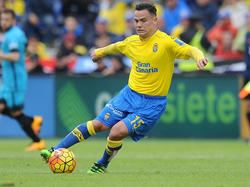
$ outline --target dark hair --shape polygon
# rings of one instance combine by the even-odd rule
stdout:
[[[12,18],[16,19],[16,15],[14,11],[11,9],[5,9],[0,13],[3,14],[11,14],[12,16]]]
[[[136,10],[148,10],[149,13],[155,16],[156,16],[156,12],[157,12],[156,8],[153,4],[149,3],[140,3],[136,5]]]

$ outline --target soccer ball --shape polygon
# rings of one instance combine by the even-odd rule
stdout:
[[[64,148],[59,148],[61,149],[58,149],[53,152],[52,153],[49,159],[49,166],[52,172],[57,173],[72,173],[74,170],[76,166],[76,159],[72,151],[69,150]]]

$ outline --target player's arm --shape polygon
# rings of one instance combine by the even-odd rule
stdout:
[[[198,48],[190,46],[188,50],[186,55],[192,58],[196,61],[198,70],[200,70],[204,69],[208,62],[208,59],[204,57],[204,55]]]
[[[0,53],[0,59],[1,59],[12,62],[17,62],[18,61],[20,57],[20,53],[18,51],[14,51],[6,54]]]
[[[93,62],[97,62],[104,56],[112,54],[119,54],[120,52],[117,46],[118,46],[120,42],[116,42],[118,43],[111,44],[105,47],[96,49],[93,51],[91,55]]]
[[[0,53],[0,59],[1,59],[11,62],[15,62],[19,61],[20,57],[19,46],[18,40],[17,38],[13,36],[14,37],[7,37],[6,40],[5,46],[7,47],[9,52],[7,53]]]

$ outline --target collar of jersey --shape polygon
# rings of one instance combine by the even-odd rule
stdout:
[[[144,39],[139,37],[139,38],[141,42],[145,42],[149,40],[155,36],[157,32],[158,33],[159,32],[158,28],[155,33],[149,37]]]

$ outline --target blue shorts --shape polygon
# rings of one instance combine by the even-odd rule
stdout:
[[[138,93],[130,89],[128,85],[122,89],[118,95],[111,100],[106,105],[102,111],[96,119],[100,121],[105,125],[109,127],[113,127],[116,123],[122,120],[126,125],[128,129],[130,135],[133,140],[137,141],[144,137],[153,127],[159,119],[165,110],[167,104],[167,100],[166,96],[151,96],[143,94]]]
[[[25,93],[25,91],[11,91],[3,89],[3,88],[4,87],[0,88],[0,101],[6,103],[8,109],[12,110],[13,109],[21,109],[23,108]]]

